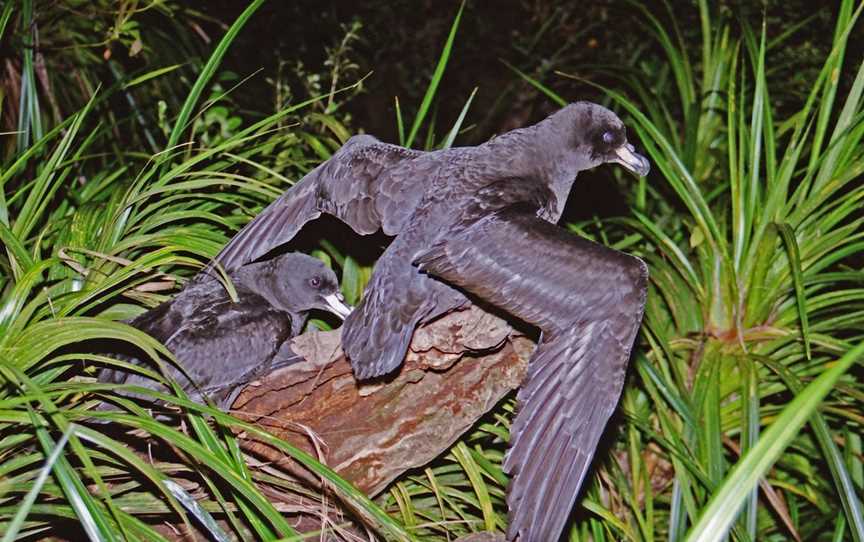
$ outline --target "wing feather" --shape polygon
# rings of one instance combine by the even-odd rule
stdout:
[[[448,286],[418,271],[403,252],[404,242],[398,237],[378,261],[363,299],[346,319],[342,328],[342,346],[350,361],[356,377],[361,380],[382,376],[398,368],[404,359],[417,325],[435,311],[439,303],[460,294]]]
[[[518,394],[518,413],[512,425],[510,447],[505,459],[505,470],[514,477],[507,492],[510,517],[508,540],[557,541],[570,514],[606,423],[614,410],[622,390],[627,362],[643,313],[647,284],[647,269],[640,260],[582,239],[537,217],[523,207],[510,207],[456,228],[430,248],[415,255],[416,266],[475,295],[540,328],[543,336],[529,363],[528,374]]]
[[[406,200],[415,197],[415,193],[406,189],[406,184],[424,181],[425,170],[405,164],[425,154],[380,142],[370,135],[353,136],[331,158],[314,169],[267,207],[232,239],[214,259],[229,272],[262,256],[271,250],[291,240],[306,223],[319,217],[322,212],[334,215],[360,234],[372,233],[383,227],[390,229],[392,223],[398,222],[409,207]]]

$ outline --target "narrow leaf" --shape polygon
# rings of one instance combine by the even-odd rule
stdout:
[[[463,0],[451,27],[448,37],[443,49],[429,85],[424,96],[404,146],[410,148],[427,114],[440,82],[449,59],[457,30],[460,22],[465,3]]]
[[[789,224],[784,223],[777,224],[778,230],[786,245],[792,273],[793,282],[798,310],[802,338],[804,342],[806,356],[808,360],[811,358],[811,349],[809,333],[809,324],[807,312],[806,299],[803,282],[803,276],[798,245],[794,232]]]
[[[759,441],[734,467],[703,510],[700,518],[687,537],[687,542],[718,542],[724,539],[749,495],[791,442],[797,437],[801,427],[817,410],[820,404],[836,383],[864,354],[864,343],[861,343],[832,365],[788,403]]]

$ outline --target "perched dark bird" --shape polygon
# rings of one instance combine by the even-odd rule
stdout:
[[[425,152],[388,145],[366,135],[352,137],[334,156],[315,169],[260,214],[230,242],[215,260],[231,270],[292,239],[304,223],[326,212],[337,217],[362,235],[381,230],[396,237],[377,263],[363,300],[343,325],[343,346],[359,379],[384,375],[400,366],[416,326],[468,302],[465,291],[541,329],[542,338],[529,363],[528,377],[518,395],[519,410],[513,426],[505,467],[514,477],[508,492],[510,515],[509,540],[545,542],[557,540],[572,508],[602,432],[620,396],[630,351],[643,315],[648,272],[643,261],[583,239],[553,225],[559,219],[577,173],[607,162],[616,162],[639,175],[646,175],[650,164],[627,142],[624,125],[614,113],[596,104],[581,102],[569,105],[533,126],[508,132],[480,146]]]
[[[169,368],[171,375],[193,399],[202,402],[202,394],[208,396],[219,408],[228,409],[245,383],[278,367],[302,360],[290,348],[290,339],[300,333],[310,310],[319,309],[332,312],[343,319],[351,312],[339,292],[337,277],[322,261],[300,253],[290,253],[269,260],[244,266],[231,273],[230,277],[236,289],[237,301],[232,301],[222,284],[217,281],[193,282],[171,300],[131,320],[129,324],[147,333],[161,342],[176,356],[186,375],[173,366]],[[165,390],[162,385],[141,375],[105,368],[99,374],[99,381],[130,384]]]

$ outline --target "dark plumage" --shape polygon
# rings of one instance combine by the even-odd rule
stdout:
[[[245,383],[278,367],[302,360],[290,350],[290,339],[300,333],[311,309],[323,309],[344,318],[350,311],[343,301],[335,274],[319,260],[301,253],[290,253],[265,261],[244,266],[229,274],[236,289],[237,301],[232,301],[222,284],[216,281],[193,282],[171,300],[131,320],[130,324],[154,337],[168,347],[182,365],[186,375],[170,366],[171,375],[194,400],[203,401],[202,394],[208,396],[219,408],[228,409]],[[165,388],[152,380],[140,375],[105,368],[99,375],[99,381],[140,385],[154,389]]]
[[[343,346],[360,380],[386,374],[401,365],[415,327],[469,301],[462,292],[474,295],[541,329],[542,338],[529,364],[529,374],[518,395],[519,411],[513,426],[505,467],[514,477],[509,489],[510,525],[507,538],[543,542],[558,539],[584,479],[600,435],[619,398],[630,350],[643,315],[648,273],[643,261],[588,241],[555,227],[577,173],[607,162],[618,162],[641,176],[647,174],[650,164],[627,143],[624,126],[614,113],[598,105],[582,102],[567,106],[534,126],[509,132],[479,146],[424,153],[385,144],[369,136],[354,136],[330,159],[319,166],[265,210],[228,244],[216,260],[231,270],[290,240],[304,223],[324,213],[333,214],[362,235],[381,230],[396,237],[377,264],[362,301],[343,325]]]

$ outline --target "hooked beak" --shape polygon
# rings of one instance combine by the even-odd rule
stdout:
[[[614,152],[615,156],[612,161],[619,163],[632,172],[643,177],[647,175],[650,170],[650,162],[643,156],[635,152],[635,148],[628,143],[617,148]]]
[[[324,299],[331,311],[343,320],[352,312],[352,308],[345,304],[344,298],[341,293],[335,293],[324,297]]]

